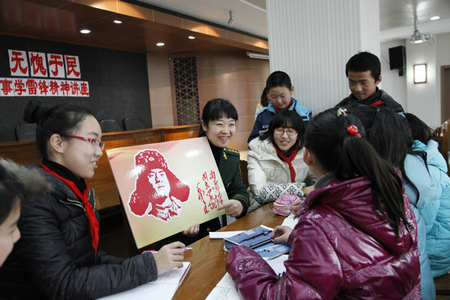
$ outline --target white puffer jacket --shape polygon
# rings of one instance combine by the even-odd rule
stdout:
[[[292,162],[296,175],[295,181],[296,185],[292,185],[290,175],[288,163],[285,162],[278,157],[276,150],[273,144],[267,140],[261,140],[258,138],[251,141],[249,145],[250,150],[247,157],[247,161],[250,201],[250,210],[253,210],[266,203],[277,199],[282,193],[296,194],[295,190],[298,190],[307,179],[315,181],[316,177],[310,172],[308,167],[303,160],[303,150],[299,151]],[[274,193],[264,193],[268,191],[277,191]],[[265,192],[261,194],[263,187]]]

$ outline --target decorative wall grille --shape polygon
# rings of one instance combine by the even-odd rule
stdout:
[[[175,95],[178,125],[186,125],[199,124],[200,120],[198,86],[197,70],[196,61],[196,56],[190,57],[182,57],[172,58],[173,62],[173,71],[174,77]]]

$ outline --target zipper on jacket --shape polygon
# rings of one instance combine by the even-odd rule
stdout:
[[[284,276],[282,276],[279,280],[278,288],[277,293],[277,299],[279,300],[281,299],[281,295],[282,283],[284,279]]]
[[[64,204],[69,205],[76,206],[81,208],[86,212],[85,208],[84,207],[80,201],[67,198],[66,200],[59,199],[59,203],[60,202]]]

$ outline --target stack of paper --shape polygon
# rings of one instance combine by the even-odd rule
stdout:
[[[165,300],[171,300],[180,285],[189,271],[191,266],[191,262],[183,262],[183,268],[175,268],[168,272],[158,277],[156,281],[145,284],[137,287],[133,289],[109,296],[101,298],[101,300],[125,300],[134,299],[132,300],[149,299],[150,296],[152,299]]]

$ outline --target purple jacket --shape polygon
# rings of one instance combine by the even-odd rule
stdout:
[[[292,247],[288,258],[285,263],[286,271],[285,275],[279,278],[267,263],[255,251],[243,246],[234,246],[227,257],[227,270],[234,280],[241,295],[246,299],[333,299],[337,297],[341,299],[420,299],[420,275],[419,252],[417,246],[417,230],[415,226],[415,218],[410,206],[410,202],[405,193],[404,198],[407,219],[411,220],[409,227],[402,224],[399,231],[399,239],[396,239],[392,226],[378,210],[369,181],[364,176],[341,183],[335,180],[326,186],[311,192],[299,212],[302,216],[292,232],[289,239]]]

